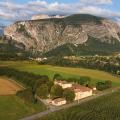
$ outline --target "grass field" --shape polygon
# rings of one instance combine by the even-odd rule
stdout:
[[[0,78],[0,95],[12,95],[17,93],[15,92],[22,90],[22,88],[16,84],[6,78],[2,78],[4,77]]]
[[[88,69],[80,68],[75,68],[65,67],[61,67],[46,65],[38,65],[38,64],[34,62],[22,61],[23,62],[16,61],[18,62],[10,61],[12,62],[8,61],[4,62],[5,61],[1,61],[0,64],[0,66],[6,66],[14,68],[22,71],[26,71],[31,72],[36,74],[47,75],[52,79],[54,75],[54,74],[58,73],[62,75],[64,76],[62,77],[68,78],[72,77],[79,78],[81,76],[88,76],[92,78],[92,82],[95,83],[97,82],[95,81],[109,80],[113,81],[113,85],[116,86],[120,86],[120,78],[114,76],[106,72],[101,71],[97,70]]]
[[[103,98],[92,101],[90,103],[82,105],[82,106],[75,107],[65,111],[61,111],[61,114],[57,113],[42,119],[40,120],[79,120],[79,118],[82,117],[80,120],[120,120],[120,113],[116,111],[120,111],[120,98],[120,92],[110,96],[104,97]],[[77,68],[61,67],[46,65],[39,65],[35,62],[23,61],[0,61],[0,66],[4,66],[16,69],[21,71],[25,71],[30,72],[36,74],[44,75],[48,75],[51,80],[55,74],[58,73],[62,75],[63,77],[68,78],[72,77],[77,78],[79,78],[81,76],[88,76],[92,78],[92,82],[95,83],[96,81],[109,80],[113,81],[113,85],[116,86],[120,86],[120,78],[111,75],[111,74],[104,72],[96,70],[87,69],[81,68]],[[31,115],[31,114],[45,110],[46,107],[41,103],[36,105],[31,103],[27,103],[25,102],[21,99],[14,95],[8,96],[0,96],[0,120],[10,120],[18,120],[19,118],[23,118],[24,116]],[[6,94],[11,91],[9,90],[16,92],[16,87],[18,87],[17,84],[15,88],[14,84],[7,80],[3,79],[1,79],[0,88],[1,89],[0,92],[7,92],[3,94]],[[104,116],[104,111],[109,117],[109,113],[111,115],[110,119],[103,119],[107,116]],[[112,119],[113,116],[118,116],[118,119]],[[100,113],[100,115],[99,115],[96,113]],[[97,119],[92,119],[92,118],[96,118]],[[69,114],[70,112],[71,114],[71,115]],[[116,105],[116,108],[113,107],[115,107]],[[73,117],[76,116],[75,118]]]
[[[25,116],[30,115],[39,111],[39,112],[45,110],[45,107],[41,102],[38,106],[38,104],[36,105],[28,103],[26,103],[21,99],[16,96],[12,95],[8,96],[0,96],[0,120],[17,120],[24,117]]]
[[[96,100],[92,100],[86,103],[84,103],[78,106],[72,107],[68,109],[62,110],[61,111],[50,114],[38,120],[120,120],[120,90],[119,92],[113,93],[109,95],[95,99]]]

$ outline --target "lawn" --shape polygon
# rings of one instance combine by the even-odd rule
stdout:
[[[45,106],[41,103],[38,105],[39,104],[33,105],[35,104],[26,103],[21,99],[16,96],[12,95],[10,96],[0,96],[0,120],[17,120],[24,117],[25,116],[30,115],[39,111],[41,111],[45,110]]]
[[[47,75],[52,79],[55,73],[59,73],[60,74],[64,76],[62,77],[69,78],[71,77],[78,78],[81,76],[88,76],[92,78],[92,82],[95,83],[97,82],[95,81],[109,80],[113,81],[113,85],[116,86],[120,86],[120,78],[114,76],[106,72],[101,71],[97,70],[88,69],[80,68],[76,68],[64,67],[60,67],[48,65],[38,65],[38,64],[34,62],[22,61],[23,62],[16,61],[18,62],[10,61],[12,62],[8,61],[7,62],[1,61],[0,64],[2,66],[8,66],[22,71],[26,71],[31,72],[36,74]]]
[[[69,108],[70,109],[61,110],[61,111],[50,114],[38,120],[120,120],[120,91],[118,91],[118,92],[110,94],[111,95],[104,96],[87,102],[77,106]]]

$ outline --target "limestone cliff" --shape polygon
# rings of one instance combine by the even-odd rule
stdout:
[[[68,43],[78,44],[82,44],[86,42],[88,40],[88,36],[89,36],[100,39],[101,42],[109,42],[107,43],[115,42],[110,38],[114,38],[120,42],[120,27],[115,23],[107,19],[90,15],[84,14],[78,14],[70,16],[63,18],[54,18],[37,20],[33,20],[17,22],[5,28],[4,33],[8,38],[12,38],[12,40],[16,41],[16,42],[24,45],[26,50],[32,49],[37,51],[46,52],[61,45]]]

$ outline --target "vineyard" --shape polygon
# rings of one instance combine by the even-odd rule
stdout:
[[[64,110],[63,110],[59,112],[53,113],[38,120],[120,120],[120,91],[119,91],[115,93],[113,93],[110,95],[105,96],[100,98],[98,98],[95,100],[90,101],[86,103],[80,104],[82,105],[77,106]]]

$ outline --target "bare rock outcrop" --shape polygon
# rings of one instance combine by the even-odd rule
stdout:
[[[19,43],[21,43],[25,46],[26,50],[33,49],[37,51],[45,52],[50,50],[58,46],[68,43],[78,44],[82,44],[86,42],[88,40],[88,36],[91,36],[95,38],[99,38],[101,41],[102,42],[106,42],[111,43],[111,38],[114,38],[120,42],[120,27],[115,23],[109,20],[102,18],[90,15],[74,15],[72,16],[71,16],[63,18],[55,18],[36,20],[31,20],[27,21],[17,22],[5,28],[4,33],[5,35],[10,37],[15,41]]]

